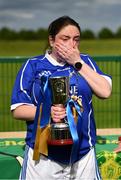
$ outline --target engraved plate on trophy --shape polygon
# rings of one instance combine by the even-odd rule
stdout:
[[[52,92],[52,103],[55,104],[61,104],[65,105],[66,101],[67,102],[69,95],[69,77],[65,76],[59,77],[60,76],[56,77],[53,77],[49,79],[50,81],[51,88]]]
[[[52,77],[49,79],[50,83],[51,90],[52,96],[52,103],[53,105],[62,104],[65,106],[66,106],[66,103],[69,97],[69,77],[67,76],[59,76],[57,77]],[[66,118],[65,116],[65,120],[64,118],[61,123],[51,123],[51,134],[49,139],[48,144],[55,145],[62,145],[71,144],[73,143],[69,128],[69,126]]]

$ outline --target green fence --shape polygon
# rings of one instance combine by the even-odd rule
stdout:
[[[113,89],[112,94],[110,98],[105,100],[101,100],[96,97],[93,98],[93,103],[95,110],[95,116],[97,127],[98,128],[120,128],[121,126],[121,110],[120,112],[121,104],[121,94],[120,96],[121,88],[121,56],[101,56],[97,57],[93,57],[93,58],[104,72],[109,74],[112,76],[113,80]],[[3,58],[1,56],[0,61],[0,131],[17,131],[26,130],[26,125],[24,121],[19,121],[12,118],[10,111],[10,106],[11,94],[16,75],[21,66],[28,58],[27,57],[23,57]]]

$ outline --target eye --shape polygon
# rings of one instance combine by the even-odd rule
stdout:
[[[68,41],[69,37],[67,36],[62,36],[60,39],[63,41]]]
[[[80,38],[75,38],[74,40],[77,42],[81,41],[80,40]]]
[[[63,41],[67,41],[69,39],[67,38],[62,38]]]

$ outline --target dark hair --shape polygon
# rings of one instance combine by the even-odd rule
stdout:
[[[52,37],[54,40],[55,37],[59,32],[62,28],[68,25],[72,25],[77,27],[80,33],[81,33],[81,30],[79,24],[74,20],[68,16],[64,16],[60,17],[52,22],[49,26],[48,29],[48,35]]]

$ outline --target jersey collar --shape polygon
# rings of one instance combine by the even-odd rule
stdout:
[[[45,56],[48,60],[49,62],[55,66],[64,66],[66,64],[64,62],[60,63],[55,60],[49,53],[49,51],[47,51],[45,55]]]

